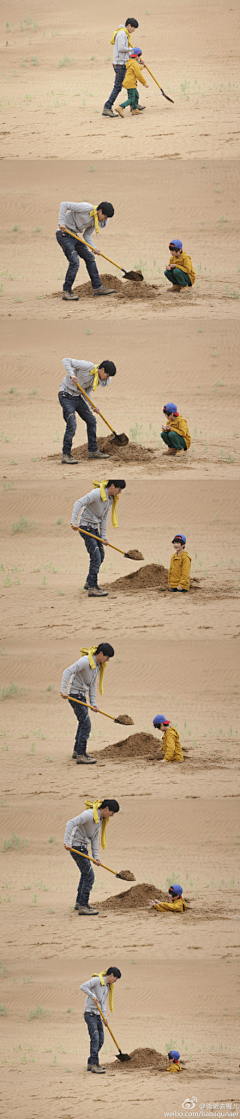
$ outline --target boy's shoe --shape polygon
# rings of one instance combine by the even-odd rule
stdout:
[[[93,759],[91,756],[83,754],[82,755],[78,755],[76,760],[76,764],[96,764],[96,759]]]
[[[78,464],[78,460],[75,458],[70,454],[63,454],[62,457],[62,464],[70,464],[68,465]]]
[[[186,452],[183,447],[182,449],[176,451],[176,455],[178,456],[182,456],[186,454]]]
[[[170,456],[168,455],[174,456],[178,453],[177,452],[176,450],[172,448],[172,449],[169,448],[168,450],[163,452],[163,456],[164,455]]]
[[[106,1071],[104,1067],[95,1065],[92,1065],[91,1070],[92,1073],[102,1074],[106,1073],[104,1072]]]
[[[109,455],[101,452],[101,451],[98,450],[94,452],[88,452],[88,459],[97,458],[101,458],[105,459],[110,457]]]
[[[88,597],[100,597],[107,596],[108,594],[109,593],[102,588],[98,587],[89,587],[88,593]]]
[[[117,107],[117,112],[123,119],[124,117],[124,111],[121,105]]]
[[[78,911],[79,915],[96,915],[100,912],[98,910],[87,905],[85,906],[79,906],[79,910]]]
[[[188,290],[186,289],[188,288],[184,289],[183,285],[181,285],[173,284],[172,287],[171,291],[176,293],[176,292],[180,293],[183,290]]]
[[[138,110],[139,112],[144,111],[144,110],[146,107],[147,106],[142,106],[138,104]],[[131,109],[130,110],[131,113],[135,110]]]
[[[116,115],[111,108],[109,109],[104,107],[103,112],[102,110],[102,115],[114,118],[116,117]]]
[[[79,297],[70,290],[71,291],[65,290],[63,292],[62,299],[68,301],[78,301]]]
[[[97,288],[93,288],[93,292],[94,296],[106,296],[114,293],[116,289],[110,289],[106,288],[103,284],[101,286]]]
[[[136,109],[132,109],[132,115],[139,115],[139,110],[138,108]]]

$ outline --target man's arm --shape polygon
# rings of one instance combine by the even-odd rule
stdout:
[[[64,843],[65,846],[69,846],[72,832],[74,825],[76,825],[79,821],[81,817],[77,815],[77,817],[72,819],[67,822],[65,830]]]
[[[96,490],[92,490],[88,494],[81,498],[76,501],[73,508],[71,524],[73,525],[77,525],[78,516],[80,511],[83,507],[83,506],[87,506],[91,504],[95,500],[96,496]]]
[[[79,659],[79,660],[70,666],[69,666],[64,670],[61,683],[61,693],[66,694],[67,687],[68,681],[71,675],[79,670],[81,671],[81,667],[85,667],[85,657]]]
[[[107,542],[107,519],[108,511],[107,509],[103,511],[103,512],[100,523],[100,531],[102,539],[106,542]]]
[[[128,38],[124,29],[122,29],[118,32],[117,39],[117,47],[118,53],[124,55],[128,52],[128,57],[130,57],[131,49],[132,49],[128,44]],[[123,59],[121,64],[124,64],[124,59]]]

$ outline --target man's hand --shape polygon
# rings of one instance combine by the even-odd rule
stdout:
[[[68,699],[69,698],[68,693],[61,693],[60,692],[61,698],[66,699]]]
[[[71,523],[71,528],[76,531],[78,531],[78,525],[74,524]]]
[[[69,851],[71,850],[71,846],[64,844],[65,849]]]
[[[92,251],[95,253],[93,254],[100,255],[101,255],[101,251],[95,247],[93,248],[91,245]]]
[[[103,541],[104,545],[108,545],[109,543],[107,539],[103,539]]]
[[[74,385],[75,383],[77,386],[78,382],[76,376],[74,374],[70,374],[71,379]]]
[[[60,230],[64,232],[65,230],[66,232],[66,228],[65,225],[59,225]]]
[[[96,865],[101,866],[101,861],[98,859],[95,860]]]
[[[98,710],[99,710],[97,706],[95,705],[93,708],[93,709],[97,714]]]
[[[93,410],[95,413],[99,413],[99,408],[93,404],[92,405]]]

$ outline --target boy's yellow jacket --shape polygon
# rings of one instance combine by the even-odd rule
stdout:
[[[181,586],[183,590],[190,590],[190,572],[191,558],[185,550],[178,555],[174,553],[171,558],[168,574],[168,583],[169,587],[174,588]]]
[[[168,1068],[165,1070],[168,1072],[173,1073],[182,1071],[182,1069],[179,1063],[180,1062],[175,1062],[171,1064],[170,1064]]]
[[[179,737],[177,730],[172,726],[166,728],[161,743],[161,747],[164,752],[165,756],[165,761],[183,761],[183,755]]]
[[[172,911],[183,912],[186,910],[187,906],[182,896],[175,898],[174,902],[169,903],[165,902],[159,904],[155,903],[155,908],[160,911],[163,910],[168,910]]]
[[[137,81],[140,81],[145,87],[147,83],[144,77],[143,78],[142,70],[139,64],[136,59],[130,59],[126,64],[126,74],[125,78],[123,82],[123,87],[127,89],[132,89],[137,87]]]
[[[192,286],[194,284],[196,277],[195,271],[194,271],[191,258],[189,255],[182,251],[178,257],[174,257],[171,255],[169,263],[170,265],[174,265],[175,267],[180,269],[185,272],[190,276]]]
[[[173,420],[169,420],[168,426],[169,430],[177,432],[181,436],[183,437],[186,443],[188,450],[191,444],[191,437],[189,432],[188,425],[186,419],[179,414],[178,416],[175,416]]]

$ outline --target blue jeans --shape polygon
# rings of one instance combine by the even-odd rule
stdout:
[[[93,1012],[85,1012],[84,1016],[90,1037],[90,1055],[88,1061],[88,1066],[93,1065],[98,1065],[99,1063],[98,1054],[104,1043],[104,1033],[102,1021],[100,1015]]]
[[[87,582],[89,587],[94,587],[98,585],[97,578],[100,567],[104,560],[105,554],[100,538],[98,542],[91,537],[85,535],[83,527],[80,531],[80,535],[83,539],[87,550],[90,556],[90,562],[89,571],[86,582]],[[88,532],[94,532],[94,536],[100,537],[99,531],[93,525],[89,524],[84,527]]]
[[[90,861],[81,855],[80,849],[78,854],[71,852],[71,856],[76,863],[81,872],[80,877],[77,894],[76,901],[79,905],[84,906],[88,904],[89,897],[95,878],[93,870]],[[87,848],[86,853],[87,855]]]
[[[76,430],[76,412],[85,422],[87,427],[88,451],[92,453],[98,450],[96,435],[96,420],[94,415],[88,405],[83,396],[72,396],[59,391],[59,401],[63,411],[63,416],[66,423],[66,428],[63,441],[63,454],[71,454],[72,443]]]
[[[110,95],[107,101],[105,102],[104,107],[110,109],[115,101],[122,88],[122,84],[124,80],[126,73],[126,64],[122,65],[118,65],[114,66],[115,76],[114,86]]]
[[[70,694],[69,701],[78,721],[78,726],[75,739],[75,744],[74,749],[78,755],[86,754],[87,743],[91,730],[91,723],[87,708],[86,708],[79,703],[74,702],[74,696]],[[76,698],[86,703],[86,698],[85,694],[79,693]]]
[[[86,266],[92,285],[93,289],[101,287],[101,282],[94,256],[90,249],[85,245],[81,244],[74,236],[58,230],[56,234],[56,238],[66,257],[69,263],[63,286],[63,291],[71,291],[75,279],[79,268],[79,257],[85,261]]]

